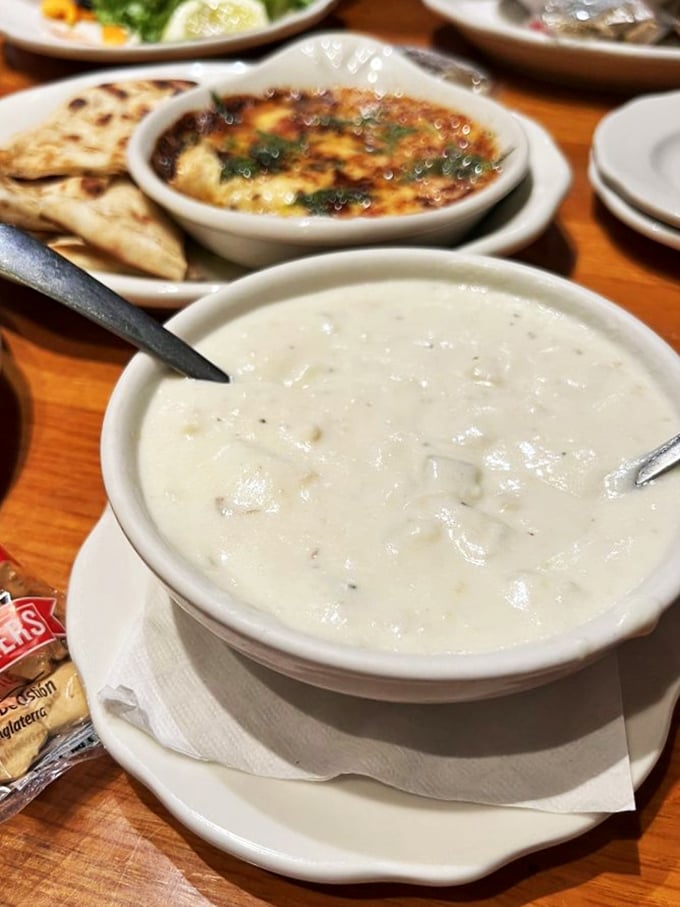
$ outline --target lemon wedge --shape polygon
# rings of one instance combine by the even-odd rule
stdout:
[[[257,0],[187,0],[178,6],[169,20],[162,35],[162,40],[167,42],[189,40],[211,37],[250,30],[267,25],[269,20],[264,4]]]

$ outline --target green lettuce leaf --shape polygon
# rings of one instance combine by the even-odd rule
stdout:
[[[175,10],[185,0],[111,0],[91,0],[91,5],[97,20],[103,24],[118,25],[139,37],[141,41],[148,43],[160,41],[166,25]],[[291,10],[308,6],[312,0],[262,0],[270,19],[274,20]]]
[[[164,29],[171,15],[183,0],[130,0],[92,0],[92,7],[96,17],[102,24],[118,25],[137,35],[144,42],[156,42],[160,40]]]

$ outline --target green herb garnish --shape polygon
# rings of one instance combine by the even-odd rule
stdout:
[[[142,41],[147,43],[160,41],[163,32],[172,14],[183,0],[117,0],[92,0],[92,8],[98,21],[106,25],[117,25],[138,36]]]
[[[347,129],[362,129],[367,126],[377,123],[378,119],[372,114],[350,118],[342,118],[329,114],[320,116],[315,120],[314,125],[321,128],[326,128],[341,133]]]
[[[380,139],[385,143],[385,152],[389,154],[393,153],[398,142],[404,137],[412,134],[418,131],[417,127],[409,126],[405,126],[397,123],[387,122],[380,129],[378,134]]]
[[[353,204],[365,205],[371,201],[370,193],[365,189],[350,187],[334,187],[321,189],[311,193],[298,193],[294,202],[304,207],[313,215],[327,215],[335,213]]]
[[[220,173],[220,181],[225,182],[231,179],[238,177],[249,179],[261,172],[261,166],[251,157],[243,156],[221,155],[219,157],[221,166]]]
[[[291,140],[275,134],[257,131],[258,142],[251,144],[250,154],[255,162],[260,166],[261,170],[268,172],[277,172],[281,170],[291,157],[304,151],[305,145],[303,139]]]
[[[262,0],[265,6],[270,19],[276,19],[288,12],[296,9],[300,9],[304,8],[310,4],[313,0]]]
[[[476,154],[471,154],[454,147],[448,147],[441,156],[416,161],[404,175],[405,181],[415,181],[431,176],[441,176],[456,180],[473,181],[497,166],[492,162]]]
[[[238,112],[234,110],[218,95],[214,92],[211,92],[211,99],[216,113],[224,120],[227,125],[232,125],[238,121]]]
[[[290,140],[275,134],[257,131],[257,141],[253,142],[245,155],[233,154],[228,151],[223,151],[218,155],[221,163],[220,180],[224,182],[235,177],[251,178],[261,173],[276,173],[289,166],[290,158],[304,150],[304,140]]]

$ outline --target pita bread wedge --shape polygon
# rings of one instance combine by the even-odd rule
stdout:
[[[23,229],[34,232],[54,232],[58,229],[55,224],[43,217],[40,211],[42,200],[48,187],[44,181],[28,182],[23,182],[0,176],[0,222],[10,224]]]
[[[90,272],[100,272],[131,276],[147,276],[137,269],[131,268],[125,265],[105,252],[89,244],[81,238],[76,236],[58,234],[42,238],[46,245],[79,267]]]
[[[184,280],[187,270],[183,234],[175,223],[126,176],[109,179],[86,177],[72,177],[55,182],[50,192],[43,197],[40,209],[41,215],[59,226],[60,230],[80,236],[85,242],[130,267],[152,275],[175,281]]]
[[[86,174],[95,175],[115,175],[126,171],[125,155],[127,143],[134,128],[145,115],[162,101],[194,86],[194,82],[172,79],[143,79],[106,83],[87,88],[61,105],[43,122],[14,136],[6,147],[0,150],[0,173],[20,179],[39,179],[44,177]]]

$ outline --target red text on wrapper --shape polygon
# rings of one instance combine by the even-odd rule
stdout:
[[[66,635],[65,626],[53,615],[57,599],[44,597],[23,597],[12,600],[6,593],[0,595],[0,673],[28,654],[58,639],[65,639]]]

